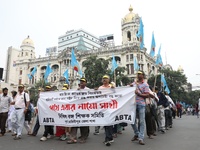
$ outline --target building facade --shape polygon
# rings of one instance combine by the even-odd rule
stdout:
[[[19,50],[11,47],[8,48],[7,63],[6,74],[6,78],[5,82],[9,83],[13,85],[23,84],[27,84],[30,86],[34,86],[35,83],[43,79],[47,64],[50,63],[53,72],[49,75],[48,80],[53,85],[57,86],[58,88],[61,87],[64,81],[63,73],[68,69],[70,76],[70,80],[73,80],[74,86],[76,88],[78,83],[79,77],[77,73],[72,70],[70,65],[71,61],[71,47],[75,47],[75,54],[81,66],[82,62],[90,56],[95,55],[100,58],[109,59],[114,55],[117,62],[120,67],[125,67],[126,69],[125,74],[129,77],[134,79],[136,77],[136,73],[134,70],[133,60],[134,56],[137,57],[138,62],[141,71],[142,69],[148,77],[152,74],[156,74],[158,69],[155,64],[155,58],[153,58],[147,53],[147,49],[145,48],[141,50],[139,45],[140,45],[139,39],[136,36],[139,26],[139,18],[138,14],[133,13],[133,8],[130,6],[128,14],[123,18],[121,22],[122,38],[122,45],[118,46],[114,46],[102,47],[99,43],[99,39],[85,31],[81,29],[76,31],[69,31],[64,35],[59,37],[58,46],[58,50],[59,50],[57,55],[50,55],[46,57],[35,58],[35,50],[33,41],[28,37],[23,41],[21,46]],[[37,67],[37,71],[31,80],[28,78],[28,74],[30,74],[34,67]],[[111,61],[110,63],[110,69],[111,67]]]
[[[67,31],[65,35],[59,36],[58,41],[58,48],[59,52],[60,52],[65,49],[72,47],[74,47],[76,49],[84,51],[95,49],[101,48],[100,47],[99,40],[100,39],[90,33],[82,29],[78,29],[80,30],[73,30]]]

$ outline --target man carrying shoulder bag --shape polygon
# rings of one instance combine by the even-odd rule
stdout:
[[[12,116],[11,120],[13,127],[16,132],[14,139],[14,140],[18,140],[21,139],[23,127],[24,127],[25,118],[25,114],[27,113],[30,102],[30,99],[28,94],[24,92],[24,84],[23,86],[22,84],[18,86],[18,92],[15,99],[14,100],[11,104],[14,104],[15,109]],[[25,102],[26,100],[26,104]]]

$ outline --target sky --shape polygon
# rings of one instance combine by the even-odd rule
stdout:
[[[6,61],[7,49],[11,46],[20,49],[21,42],[29,35],[34,42],[36,55],[36,57],[45,55],[46,48],[58,45],[58,37],[65,34],[65,31],[83,29],[98,37],[103,35],[114,34],[115,42],[116,45],[121,45],[122,38],[121,33],[121,19],[125,17],[125,15],[129,13],[129,6],[133,6],[133,12],[139,14],[143,21],[144,27],[144,43],[148,53],[150,52],[152,32],[154,31],[154,33],[156,44],[156,54],[157,54],[160,44],[162,45],[161,50],[161,54],[164,64],[170,64],[174,70],[178,70],[179,64],[183,69],[188,81],[195,86],[200,85],[200,69],[198,60],[200,59],[200,47],[198,43],[200,32],[200,25],[199,16],[200,12],[199,5],[199,0],[0,0],[0,67],[6,68]]]

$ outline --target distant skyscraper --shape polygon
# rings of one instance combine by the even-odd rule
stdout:
[[[79,50],[84,51],[96,49],[100,48],[100,45],[99,38],[82,29],[78,29],[80,30],[73,30],[67,31],[65,35],[59,36],[58,41],[58,50],[59,52],[63,50],[74,46],[75,50]]]

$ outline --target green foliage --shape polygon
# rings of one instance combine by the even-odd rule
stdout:
[[[102,78],[104,75],[109,73],[108,68],[107,70],[109,62],[110,61],[101,58],[97,58],[97,56],[92,56],[88,58],[86,59],[88,60],[83,61],[82,66],[85,67],[85,72],[84,70],[85,76],[85,77],[87,80],[88,81],[87,86],[91,88],[95,88],[100,86],[101,84]]]
[[[190,94],[187,93],[184,88],[187,84],[187,79],[185,75],[178,71],[172,71],[168,69],[164,69],[160,72],[163,73],[165,77],[167,83],[170,90],[170,97],[175,101],[181,101],[186,102],[192,104]],[[155,84],[158,88],[163,90],[161,86],[161,75],[156,75],[158,76],[153,76],[148,79],[148,82],[150,86],[154,87],[155,77],[156,79],[156,84]]]
[[[130,84],[131,80],[130,78],[124,75],[124,73],[126,70],[126,68],[124,67],[119,67],[115,70],[116,78],[116,86],[120,85],[118,86],[124,86]]]
[[[200,97],[200,90],[195,90],[197,91],[193,91],[189,92],[187,96],[188,98],[186,102],[189,103],[193,104],[193,105],[197,104]]]
[[[111,81],[114,81],[114,74],[111,74],[111,70],[109,69],[108,68],[109,62],[111,62],[111,59],[106,60],[102,58],[97,58],[97,56],[90,56],[92,57],[88,57],[87,60],[83,61],[82,65],[85,69],[84,73],[87,80],[88,81],[87,86],[91,88],[96,88],[102,85],[102,77],[105,75],[109,75],[111,79]],[[116,86],[121,85],[121,83],[122,81],[124,85],[127,85],[130,81],[128,77],[123,74],[125,72],[126,68],[124,67],[119,67],[115,70],[116,78]]]
[[[41,80],[37,82],[34,86],[35,87],[32,87],[29,89],[30,97],[31,102],[35,105],[33,106],[36,106],[39,96],[39,94],[37,93],[39,93],[38,89],[41,88],[41,89],[45,89],[45,86],[50,85],[49,83],[45,83],[45,81],[43,80]]]

